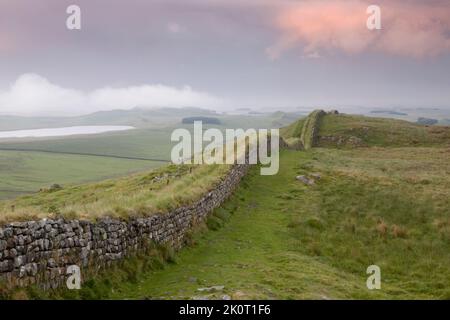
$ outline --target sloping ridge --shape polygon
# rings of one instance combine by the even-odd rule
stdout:
[[[326,114],[324,110],[318,109],[309,114],[304,123],[301,134],[300,140],[303,145],[305,150],[309,149],[313,147],[317,144],[317,140],[321,118]]]

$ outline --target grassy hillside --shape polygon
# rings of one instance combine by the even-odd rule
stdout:
[[[336,115],[332,114],[327,114],[322,120],[319,134],[322,138],[319,140],[321,146],[390,146],[431,146],[449,143],[450,139],[450,127],[434,126],[429,127],[401,120],[397,120],[384,118],[377,118],[340,114]]]
[[[368,144],[377,145],[384,144],[389,147],[362,147],[346,149],[315,148],[308,151],[283,151],[281,155],[280,174],[270,177],[258,175],[255,169],[235,195],[217,215],[227,221],[221,229],[202,234],[195,247],[184,250],[175,264],[171,264],[164,269],[145,273],[136,283],[120,282],[114,289],[113,297],[124,298],[220,298],[225,294],[235,298],[291,299],[314,298],[322,299],[367,298],[403,299],[408,298],[449,298],[450,292],[444,284],[450,281],[450,254],[448,250],[450,235],[450,171],[447,128],[437,128],[439,132],[405,122],[340,115],[326,115],[321,134],[334,135],[355,134],[355,127],[369,127],[369,133],[359,136]],[[382,291],[369,291],[365,285],[367,267],[373,264],[380,266],[382,274]],[[302,120],[281,131],[284,136],[294,137],[302,131]],[[311,176],[319,172],[320,178],[312,185],[306,185],[294,178],[298,175]],[[223,291],[212,293],[199,293],[198,288],[224,284]],[[427,143],[431,146],[418,146]]]
[[[133,125],[138,129],[121,132],[112,132],[103,134],[45,138],[0,139],[0,153],[5,155],[0,161],[0,199],[13,198],[22,194],[35,192],[53,183],[66,184],[75,184],[115,177],[164,165],[162,162],[150,161],[133,161],[128,159],[89,157],[88,154],[116,157],[126,157],[165,160],[170,160],[170,154],[173,144],[169,139],[174,129],[182,127],[192,130],[192,125],[181,125],[181,119],[185,116],[199,115],[217,117],[222,124],[216,127],[222,130],[226,128],[268,128],[284,126],[296,118],[295,114],[281,112],[257,115],[229,115],[217,114],[211,111],[193,108],[173,109],[168,108],[149,110],[138,109],[101,112],[79,117],[53,118],[35,118],[0,116],[0,131],[28,128],[59,127],[77,125]],[[102,167],[100,161],[105,161]],[[47,151],[45,153],[35,151]]]
[[[138,171],[149,170],[161,166],[160,162],[133,160],[128,160],[100,157],[54,154],[35,152],[0,151],[0,199],[12,198],[27,193],[34,193],[43,188],[47,188],[54,184],[60,184],[64,186],[68,184],[77,184],[106,179],[130,174]]]
[[[123,263],[122,268],[90,282],[78,293],[69,292],[71,297],[135,299],[150,298],[168,299],[193,298],[221,299],[225,295],[235,299],[414,299],[450,298],[450,291],[446,285],[450,280],[450,211],[450,183],[447,148],[362,148],[347,150],[317,148],[306,152],[284,150],[281,154],[280,173],[274,176],[261,176],[257,167],[253,168],[233,197],[207,221],[208,231],[197,234],[192,241],[193,245],[168,258],[172,262],[165,265],[161,262]],[[367,267],[373,264],[380,266],[382,275],[382,289],[371,291],[366,288]],[[306,185],[294,178],[298,175],[310,175],[318,172],[322,178],[313,185]],[[202,292],[198,289],[224,285],[223,291]]]
[[[450,127],[446,126],[425,126],[401,120],[360,116],[356,115],[338,114],[326,114],[322,118],[319,130],[319,134],[318,145],[322,147],[365,147],[369,146],[390,147],[424,146],[435,146],[450,144]],[[281,136],[290,144],[294,144],[298,142],[304,129],[305,119],[301,119],[280,130]]]
[[[302,118],[292,123],[288,126],[284,127],[280,129],[280,134],[281,136],[285,141],[289,145],[293,147],[297,146],[299,148],[303,148],[302,142],[301,142],[300,138],[304,124],[306,119]]]
[[[446,125],[450,124],[445,120],[448,120],[450,115],[450,108],[440,108],[428,106],[429,107],[407,108],[392,108],[382,109],[364,110],[362,107],[359,111],[364,113],[364,115],[371,116],[386,117],[409,121],[412,122],[417,122],[418,119],[422,117],[430,118],[438,120],[438,125]]]
[[[332,266],[326,258],[309,254],[309,245],[303,245],[301,239],[305,230],[309,235],[320,234],[320,230],[308,225],[309,213],[305,217],[302,196],[309,191],[295,179],[298,169],[299,153],[285,150],[282,154],[281,170],[279,174],[274,176],[260,176],[258,169],[254,168],[235,195],[216,215],[224,222],[222,228],[204,233],[197,237],[195,246],[182,251],[176,259],[176,263],[170,264],[161,270],[149,271],[135,283],[125,282],[113,287],[112,298],[156,298],[169,299],[214,298],[219,299],[225,294],[234,299],[289,299],[314,298],[318,299],[351,297],[358,298],[385,297],[385,295],[365,290],[365,269],[353,274],[341,268]],[[208,293],[199,292],[198,289],[212,286],[225,286],[223,291]],[[213,229],[217,229],[217,224],[211,221],[207,223]],[[300,219],[306,223],[300,225]]]
[[[46,138],[27,140],[0,142],[0,149],[41,150],[56,152],[82,153],[106,155],[163,159],[170,160],[170,152],[171,148],[170,135],[174,128],[156,128],[154,129],[143,129],[129,130],[122,132],[118,132],[90,135],[83,135],[53,138]]]
[[[147,161],[115,158],[119,157],[126,157],[165,160],[169,161],[171,148],[170,137],[171,129],[138,129],[120,133],[110,133],[95,135],[37,139],[30,141],[0,142],[0,177],[0,199],[12,198],[27,193],[33,193],[54,183],[65,185],[63,186],[102,180],[125,175],[134,172],[143,171],[158,167],[166,163],[158,161]],[[36,152],[38,150],[47,152]]]
[[[206,294],[219,299],[224,293],[234,298],[293,299],[386,298],[393,299],[416,298],[449,298],[450,292],[446,285],[450,280],[450,227],[450,187],[448,150],[443,148],[419,148],[369,149],[346,150],[315,149],[309,152],[284,151],[281,156],[281,173],[271,177],[260,176],[255,169],[233,198],[222,208],[232,216],[222,229],[206,233],[199,238],[197,246],[183,251],[175,264],[147,274],[137,283],[124,283],[115,288],[113,296],[119,298],[190,298],[204,295],[196,289],[217,285],[225,285],[224,292]],[[366,287],[366,268],[373,264],[380,266],[382,273],[382,291],[369,291]],[[307,186],[296,180],[295,175],[319,172],[323,177],[312,186]]]
[[[450,281],[450,175],[448,128],[421,126],[402,121],[343,115],[326,115],[321,123],[320,136],[339,138],[306,151],[282,150],[280,157],[280,172],[273,176],[260,176],[258,167],[254,167],[233,196],[209,218],[203,231],[194,235],[190,246],[176,255],[155,254],[158,258],[124,261],[119,268],[88,282],[80,292],[49,293],[74,298],[160,298],[165,299],[194,298],[221,299],[225,296],[238,299],[449,299],[450,291],[447,285]],[[91,212],[106,207],[106,212],[120,216],[130,208],[139,213],[164,208],[175,200],[180,204],[205,190],[202,186],[211,186],[224,174],[223,167],[208,167],[198,166],[190,173],[187,167],[170,167],[176,179],[169,178],[170,183],[154,180],[155,174],[143,175],[23,198],[16,205],[21,208],[47,208],[53,205],[70,210],[71,204],[77,204],[79,212]],[[382,289],[371,291],[366,288],[367,267],[374,264],[381,268]],[[296,138],[303,128],[304,121],[300,121],[282,130],[284,138]],[[301,174],[313,183],[307,184],[295,178]],[[121,198],[125,190],[140,197]],[[216,291],[200,291],[211,286],[220,286]]]
[[[94,220],[99,217],[104,216],[127,218],[131,216],[145,216],[157,213],[162,213],[179,206],[192,203],[214,187],[229,170],[229,165],[192,166],[184,165],[180,166],[174,165],[169,165],[144,173],[135,174],[131,176],[94,183],[63,187],[61,190],[45,189],[37,193],[10,200],[0,201],[0,222],[32,220],[48,217],[63,216],[69,218],[78,218],[90,220]]]

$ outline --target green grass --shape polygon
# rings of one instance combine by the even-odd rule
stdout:
[[[432,146],[439,145],[450,142],[450,127],[431,126],[429,127],[401,120],[389,119],[340,114],[336,115],[332,114],[328,114],[323,117],[320,128],[319,136],[334,136],[343,140],[341,146],[352,146],[347,139],[354,137],[361,139],[362,144],[368,146],[378,146],[383,147],[394,146],[398,147],[403,146]],[[336,142],[325,142],[321,141],[320,145],[324,147],[336,146]]]
[[[157,129],[140,129],[94,135],[76,136],[60,138],[48,138],[32,139],[28,141],[12,141],[0,143],[0,148],[5,148],[34,149],[58,152],[85,153],[119,156],[136,157],[161,159],[170,160],[170,151],[172,146],[170,140],[170,135],[174,128],[161,128]]]
[[[322,173],[324,178],[305,195],[300,196],[304,217],[294,222],[292,227],[301,242],[308,250],[309,254],[326,257],[331,265],[355,274],[363,265],[378,264],[382,270],[384,282],[397,288],[388,294],[394,298],[449,298],[449,291],[446,285],[450,279],[450,256],[448,252],[450,231],[448,227],[450,202],[450,166],[445,160],[449,154],[448,150],[443,148],[416,148],[386,149],[373,148],[348,151],[317,150],[311,160],[299,166],[299,174],[317,170]],[[308,229],[308,221],[313,218],[321,228]]]
[[[161,209],[166,210],[172,205],[176,205],[192,196],[197,198],[199,190],[207,190],[216,179],[223,174],[224,169],[205,168],[195,172],[201,172],[202,177],[198,183],[205,182],[205,188],[193,188],[193,192],[185,192],[184,195],[173,194],[166,188],[166,195],[154,194],[153,185],[136,185],[133,178],[114,181],[84,186],[76,186],[81,183],[107,179],[159,167],[165,163],[158,162],[75,155],[68,155],[37,152],[32,150],[45,150],[51,152],[64,152],[126,157],[132,157],[169,160],[172,147],[176,142],[169,141],[174,128],[182,127],[192,130],[192,125],[180,125],[172,127],[144,128],[124,132],[70,137],[6,141],[0,142],[0,148],[21,149],[30,151],[0,151],[4,157],[0,158],[0,199],[9,199],[48,188],[55,183],[64,185],[64,190],[58,193],[41,193],[6,202],[0,203],[0,220],[7,221],[15,217],[21,220],[36,217],[42,217],[51,213],[61,213],[69,216],[94,217],[106,214],[116,216],[127,215],[134,211],[153,213]],[[217,127],[222,130],[226,128],[271,127],[276,120],[280,126],[291,119],[287,113],[257,116],[220,116],[223,125]],[[181,187],[173,191],[178,193]],[[105,186],[116,185],[107,189]],[[16,207],[12,213],[11,206]],[[205,125],[204,129],[211,127]]]
[[[17,197],[25,193],[37,192],[40,188],[47,188],[53,183],[74,185],[86,182],[97,181],[129,174],[133,172],[144,171],[164,165],[164,162],[140,161],[102,157],[54,154],[29,151],[0,151],[0,177],[0,199]],[[170,160],[170,151],[172,146],[170,142],[171,129],[144,129],[132,130],[121,133],[109,133],[105,134],[59,138],[36,139],[29,141],[1,142],[0,148],[12,149],[16,148],[26,150],[43,150],[51,152],[63,152],[93,154],[99,155],[161,159]]]
[[[349,148],[351,144],[343,144],[346,148],[316,148],[306,151],[281,150],[280,172],[273,176],[261,176],[257,167],[253,168],[233,196],[206,221],[207,230],[194,234],[191,239],[192,245],[182,250],[175,256],[162,249],[122,262],[120,266],[87,283],[75,298],[112,298],[129,299],[152,298],[168,299],[191,298],[220,298],[225,294],[238,299],[449,299],[450,293],[447,284],[450,280],[450,170],[447,128],[421,126],[402,121],[343,115],[326,115],[323,119],[320,134],[342,137],[357,137],[370,147]],[[183,167],[171,166],[151,173],[139,174],[127,178],[80,186],[17,199],[17,207],[28,213],[32,207],[42,211],[51,205],[67,214],[76,207],[80,215],[99,212],[121,216],[153,212],[191,201],[217,182],[226,172],[226,168],[211,166]],[[373,264],[381,266],[382,290],[369,291],[366,287],[366,268]],[[304,122],[300,121],[281,132],[294,139],[302,130]],[[298,175],[312,176],[315,172],[320,174],[314,185],[307,186],[294,178]],[[197,289],[218,285],[226,286],[223,291],[206,293]],[[7,211],[12,203],[4,203]],[[68,297],[59,292],[56,297]],[[154,177],[164,178],[155,183]]]
[[[14,117],[0,117],[0,130],[4,130],[33,127],[47,127],[78,125],[106,125],[110,124],[135,125],[138,129],[121,132],[116,132],[93,135],[84,135],[67,137],[12,139],[8,140],[2,139],[0,142],[0,199],[14,198],[23,194],[35,192],[42,188],[46,188],[55,183],[72,185],[81,183],[106,179],[161,166],[165,163],[102,158],[74,155],[66,155],[34,152],[33,150],[41,150],[58,153],[64,152],[112,156],[170,160],[170,152],[174,144],[169,140],[174,129],[181,127],[192,129],[190,125],[181,125],[181,117],[188,114],[188,110],[181,110],[163,109],[151,111],[142,110],[120,111],[93,114],[89,116],[73,118],[47,118],[37,119]],[[254,116],[218,115],[223,124],[216,127],[222,130],[226,128],[269,128],[282,126],[293,120],[293,114],[279,113]],[[6,152],[1,149],[15,149],[26,150],[22,152],[10,151]],[[203,114],[199,110],[193,113]],[[205,125],[204,129],[211,127]]]
[[[247,299],[258,298],[265,299],[282,298],[286,299],[305,298],[343,298],[347,296],[360,297],[383,297],[381,293],[365,291],[364,269],[359,275],[352,275],[330,266],[319,258],[306,255],[298,249],[298,241],[289,226],[299,212],[287,206],[284,199],[286,191],[299,186],[292,176],[295,172],[294,168],[298,162],[298,154],[293,152],[284,152],[281,174],[274,176],[260,176],[258,168],[254,168],[233,197],[206,222],[211,231],[197,233],[193,241],[193,245],[183,250],[168,264],[152,266],[142,270],[135,279],[130,280],[121,276],[125,271],[121,269],[115,271],[106,286],[102,277],[93,284],[89,282],[85,290],[96,295],[89,295],[88,298],[117,298],[124,299],[151,298],[170,299],[199,297],[207,295],[211,298],[219,298],[225,293],[236,299]],[[212,294],[200,293],[197,289],[214,285],[225,285],[225,291]],[[78,297],[83,299],[86,295],[82,293]],[[57,292],[60,297],[64,297],[64,293]]]
[[[59,155],[35,152],[0,151],[0,199],[10,198],[26,193],[34,193],[38,191],[42,188],[47,188],[56,183],[65,186],[69,184],[77,184],[127,175],[137,171],[148,170],[162,165],[160,162],[129,160],[85,156],[67,155]]]
[[[170,125],[148,128],[141,128],[120,132],[116,132],[91,135],[84,135],[64,137],[42,138],[32,138],[16,140],[0,140],[0,148],[15,148],[32,150],[35,149],[59,152],[85,153],[133,157],[150,158],[170,160],[170,154],[172,147],[175,143],[171,143],[171,133],[178,128],[185,128],[192,131],[193,126],[179,123],[174,123],[176,118],[171,120]],[[205,130],[210,127],[218,128],[223,131],[227,128],[270,128],[282,126],[294,120],[283,113],[279,115],[249,116],[223,116],[219,117],[222,123],[221,125],[203,125]]]
[[[425,126],[402,120],[383,118],[368,117],[355,115],[339,114],[327,114],[322,117],[319,129],[319,134],[318,145],[322,147],[344,147],[367,146],[392,147],[423,146],[439,146],[450,142],[450,127],[442,126]],[[298,145],[301,141],[302,131],[309,132],[305,126],[307,118],[303,118],[280,130],[280,134],[289,145],[293,146]],[[334,137],[333,141],[320,139],[320,137]]]
[[[146,216],[158,213],[163,213],[180,206],[190,204],[212,189],[223,177],[229,171],[230,165],[179,165],[169,165],[144,173],[139,173],[125,177],[107,180],[101,182],[63,187],[62,190],[45,189],[37,193],[16,198],[12,200],[5,200],[0,202],[0,222],[21,220],[19,221],[40,219],[46,217],[64,216],[68,218],[77,218],[93,220],[103,216],[116,217],[125,219],[134,216]]]
[[[303,143],[302,143],[300,138],[302,131],[306,118],[304,118],[294,122],[288,126],[285,127],[280,129],[280,135],[285,141],[289,146],[294,147],[303,148]]]
[[[142,298],[155,298],[170,299],[204,297],[220,298],[224,293],[236,299],[372,299],[449,298],[450,293],[446,285],[450,280],[450,216],[449,177],[448,150],[444,148],[361,148],[353,150],[316,149],[306,152],[284,150],[281,154],[281,170],[277,176],[260,176],[255,166],[235,194],[207,223],[210,230],[194,237],[194,245],[181,251],[176,257],[175,262],[156,269],[150,268],[142,271],[135,281],[120,281],[111,283],[99,297],[135,299]],[[369,291],[366,287],[366,268],[372,264],[380,265],[382,274],[382,290]],[[295,175],[317,173],[323,177],[312,186],[306,186],[295,179]],[[216,285],[225,285],[224,292],[202,293],[197,289]]]

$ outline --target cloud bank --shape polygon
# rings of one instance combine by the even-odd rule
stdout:
[[[273,45],[267,49],[267,53],[272,59],[276,59],[287,50],[298,46],[302,47],[304,56],[316,57],[320,55],[341,52],[351,55],[367,52],[378,52],[393,55],[417,58],[431,57],[450,52],[450,3],[438,2],[433,4],[410,1],[380,1],[382,26],[382,30],[371,31],[366,28],[366,21],[369,16],[366,12],[368,6],[374,3],[363,0],[344,0],[312,1],[308,0],[285,6],[279,12],[275,21],[275,27],[281,31],[280,39]]]
[[[92,112],[116,109],[131,109],[137,107],[149,108],[160,107],[186,107],[191,106],[207,108],[214,108],[220,106],[221,100],[207,93],[197,92],[188,86],[177,88],[161,85],[144,85],[119,88],[106,87],[87,92],[66,88],[53,84],[43,77],[36,74],[23,74],[10,87],[7,91],[0,91],[0,114],[35,116],[67,116],[87,114]]]

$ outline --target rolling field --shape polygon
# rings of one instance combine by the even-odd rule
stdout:
[[[60,184],[64,186],[67,184],[76,184],[83,183],[126,175],[135,172],[155,168],[161,165],[161,162],[134,160],[117,159],[104,157],[100,157],[69,155],[34,152],[4,151],[0,150],[0,199],[10,198],[18,196],[25,193],[33,193],[42,188],[48,188],[53,184]]]
[[[294,120],[293,114],[278,113],[254,116],[246,115],[219,115],[205,110],[189,109],[137,110],[101,112],[87,116],[72,118],[38,118],[0,117],[0,130],[8,130],[28,128],[56,127],[76,125],[134,125],[137,129],[121,132],[115,132],[93,135],[82,135],[65,137],[9,139],[0,139],[0,199],[6,199],[37,191],[42,188],[47,188],[54,183],[69,185],[101,180],[126,175],[132,172],[143,171],[164,165],[166,161],[170,161],[170,153],[174,144],[170,140],[171,133],[177,128],[193,129],[191,125],[181,125],[181,118],[188,115],[211,115],[220,119],[222,125],[214,126],[222,130],[229,128],[269,128],[282,126]],[[122,158],[141,158],[149,160],[164,160],[162,161],[143,161],[135,159],[120,159]],[[204,129],[209,127],[205,124]]]
[[[71,220],[75,218],[94,221],[99,217],[104,216],[127,219],[133,216],[140,217],[163,213],[179,206],[190,204],[197,200],[214,187],[229,170],[230,165],[169,165],[145,172],[141,172],[123,177],[76,185],[70,185],[55,189],[48,188],[34,194],[21,196],[14,199],[0,201],[0,223],[18,221],[38,220],[44,218],[61,216]]]
[[[416,124],[402,120],[358,116],[342,114],[334,115],[329,114],[323,117],[320,127],[319,136],[331,136],[342,139],[343,142],[341,146],[348,146],[349,138],[357,138],[362,145],[369,146],[390,147],[413,146],[437,146],[450,143],[450,127],[444,126],[426,126]],[[320,145],[325,147],[330,146],[336,146],[335,142],[320,141]]]
[[[61,138],[54,138],[34,139],[30,141],[0,142],[0,149],[41,150],[61,152],[97,154],[111,156],[133,157],[144,158],[152,158],[170,161],[170,152],[171,148],[170,135],[174,128],[168,128],[166,129],[138,129],[117,133],[109,133],[93,135],[72,136]]]

